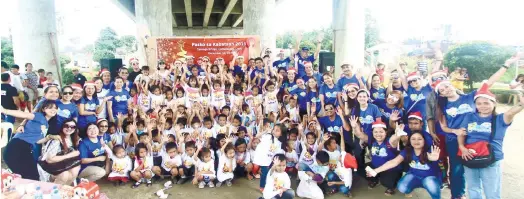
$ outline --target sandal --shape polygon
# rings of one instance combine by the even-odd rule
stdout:
[[[338,192],[337,191],[336,189],[330,189],[327,193],[327,195],[332,195]]]
[[[385,195],[387,196],[391,196],[396,192],[392,189],[388,189],[385,191]]]
[[[368,188],[371,189],[375,188],[376,187],[378,183],[377,182],[369,181],[368,184]]]
[[[140,186],[141,184],[141,182],[136,182],[136,183],[132,185],[133,190],[134,189]]]

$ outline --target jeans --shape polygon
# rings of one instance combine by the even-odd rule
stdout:
[[[449,155],[450,167],[450,186],[452,198],[457,198],[465,195],[466,183],[464,176],[464,167],[461,162],[458,155],[457,156],[458,150],[458,141],[454,138],[447,137],[446,142],[446,149]]]
[[[440,188],[441,182],[438,177],[434,176],[430,176],[423,178],[416,176],[412,174],[409,173],[402,177],[398,183],[397,189],[402,193],[407,194],[411,193],[415,188],[423,187],[429,194],[432,199],[440,199],[441,197],[441,190]]]
[[[260,166],[261,170],[260,187],[260,188],[264,189],[265,188],[267,175],[269,171],[269,166]]]
[[[15,117],[3,114],[1,114],[2,119],[6,122],[8,122],[14,125],[15,123]],[[9,129],[8,132],[8,142],[11,138],[11,137],[13,129]]]
[[[328,187],[333,190],[337,190],[337,189],[342,193],[346,195],[349,194],[350,190],[350,188],[345,186],[346,185],[333,185]],[[327,175],[327,181],[330,182],[338,182],[342,181],[335,172],[329,172]]]
[[[272,198],[279,199],[293,199],[295,197],[295,193],[294,190],[290,189],[286,190],[285,192],[283,192],[282,196],[278,195],[277,195]]]
[[[464,167],[465,173],[465,177],[467,184],[467,188],[468,194],[470,199],[482,199],[483,197],[482,192],[484,192],[485,197],[491,199],[501,199],[501,165],[500,167],[501,162],[500,160],[485,168],[474,169],[466,167]]]

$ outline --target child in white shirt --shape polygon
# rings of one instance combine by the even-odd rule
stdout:
[[[196,185],[197,183],[199,188],[204,188],[206,184],[211,188],[215,187],[213,182],[215,178],[216,172],[214,168],[214,161],[211,157],[211,151],[206,147],[202,147],[202,144],[200,143],[197,148],[198,148],[193,158],[197,162],[196,165],[195,177],[193,179],[193,184]],[[200,154],[200,159],[198,156],[199,152]]]
[[[233,172],[237,165],[236,163],[235,154],[235,149],[232,143],[231,142],[231,138],[227,138],[226,143],[222,146],[221,151],[222,152],[219,158],[219,162],[217,172],[217,179],[218,181],[216,186],[220,188],[221,184],[225,182],[228,187],[232,185],[232,179],[234,178],[234,174]]]
[[[132,188],[137,188],[141,183],[145,181],[146,182],[148,187],[153,185],[151,180],[154,175],[155,174],[151,171],[154,165],[153,158],[150,151],[146,145],[145,143],[138,143],[135,147],[135,155],[136,157],[134,163],[134,169],[130,174],[131,178],[135,180],[136,181]]]
[[[120,185],[129,181],[129,173],[132,169],[132,162],[130,158],[126,155],[126,151],[122,145],[115,145],[112,151],[107,149],[105,150],[108,152],[109,156],[112,161],[111,173],[108,176],[108,180],[113,182],[116,187],[117,184]]]
[[[160,166],[154,166],[152,170],[154,174],[159,176],[162,178],[166,177],[164,176],[169,176],[173,179],[174,179],[179,175],[178,170],[178,168],[182,165],[182,161],[181,157],[178,152],[178,148],[175,142],[168,142],[165,146],[165,152],[161,152],[162,162]]]
[[[295,192],[291,188],[291,184],[290,179],[288,175],[285,171],[286,165],[286,159],[285,155],[281,154],[277,154],[273,159],[273,164],[272,168],[268,172],[265,186],[263,190],[263,199],[271,199],[277,197],[283,199],[291,199],[295,197]]]

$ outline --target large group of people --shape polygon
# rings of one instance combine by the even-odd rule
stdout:
[[[352,197],[352,181],[358,176],[367,180],[369,189],[377,189],[378,183],[384,186],[386,195],[392,195],[397,191],[409,196],[415,188],[424,188],[433,199],[441,199],[441,188],[449,186],[453,198],[465,198],[466,189],[470,198],[500,198],[501,182],[501,161],[504,157],[502,145],[505,134],[515,115],[524,109],[524,97],[518,96],[521,102],[504,113],[496,113],[496,97],[488,90],[520,56],[512,57],[477,90],[466,93],[460,92],[448,78],[442,64],[442,54],[437,48],[431,72],[417,70],[407,73],[406,63],[378,64],[367,78],[354,65],[346,64],[338,66],[342,72],[339,77],[330,72],[319,74],[313,67],[313,63],[318,57],[320,46],[311,55],[308,48],[299,48],[300,37],[291,56],[286,58],[281,50],[277,55],[278,60],[273,60],[270,50],[263,51],[261,57],[246,59],[233,51],[230,64],[221,57],[211,61],[209,57],[186,56],[171,63],[159,61],[157,66],[139,66],[136,59],[131,60],[129,69],[122,67],[115,78],[104,68],[93,79],[87,79],[76,71],[74,84],[59,86],[51,74],[40,70],[36,74],[29,63],[25,65],[26,73],[19,72],[19,66],[9,67],[2,62],[2,120],[13,123],[15,118],[23,119],[22,123],[15,129],[5,149],[3,160],[11,170],[25,178],[70,185],[81,177],[91,181],[108,180],[118,186],[130,182],[132,187],[149,186],[162,179],[172,180],[176,184],[183,184],[189,181],[199,188],[227,186],[235,186],[237,178],[260,179],[260,189],[263,198],[292,198],[296,195],[291,186],[291,178],[301,179],[299,183],[311,183],[321,189],[320,197],[338,193]],[[477,164],[479,155],[472,146],[480,142],[488,142],[490,161]],[[318,198],[303,194],[314,190],[299,190],[299,197]],[[358,165],[351,169],[347,162],[352,156]]]

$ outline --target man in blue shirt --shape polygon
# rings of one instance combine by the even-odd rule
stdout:
[[[314,77],[317,82],[318,87],[321,87],[323,83],[323,79],[321,75],[322,74],[316,73],[314,72],[313,67],[311,62],[304,62],[305,69],[306,75],[302,76],[301,78],[306,82],[310,79]]]
[[[305,75],[306,75],[304,63],[306,61],[313,63],[319,57],[319,53],[321,49],[321,43],[323,39],[323,34],[319,34],[317,38],[316,49],[314,54],[312,55],[309,54],[309,50],[311,50],[307,47],[302,47],[302,49],[299,53],[299,48],[302,37],[302,35],[297,35],[297,39],[296,44],[294,50],[294,52],[298,52],[297,53],[295,57],[296,64],[298,64],[298,76],[301,77]]]
[[[323,129],[324,132],[330,132],[339,133],[342,128],[347,131],[351,130],[349,125],[343,117],[343,113],[341,109],[339,110],[335,109],[334,105],[330,103],[328,103],[324,105],[325,114],[326,116],[321,117],[318,119],[319,123]]]
[[[290,61],[292,60],[289,57],[285,58],[284,57],[284,50],[280,50],[280,51],[277,56],[281,59],[273,62],[273,67],[277,69],[278,70],[280,68],[285,68],[287,71]]]
[[[366,82],[364,78],[360,75],[354,74],[353,71],[353,66],[349,64],[344,64],[341,66],[343,74],[342,77],[338,80],[336,85],[339,90],[338,99],[341,103],[342,101],[342,91],[348,90],[344,88],[351,83],[356,84],[361,88],[366,88]]]

